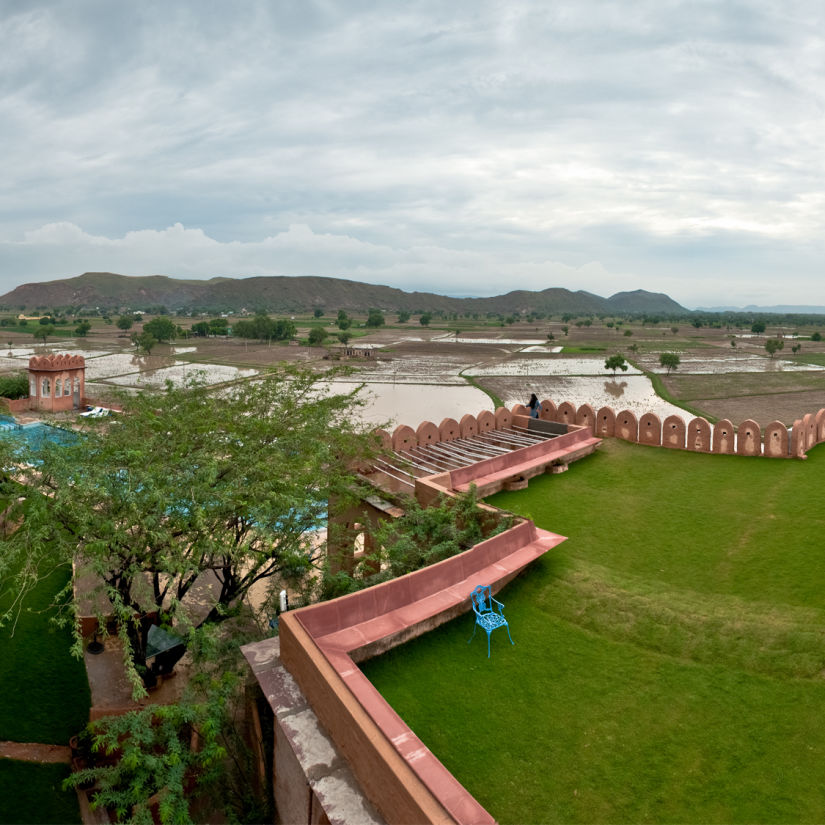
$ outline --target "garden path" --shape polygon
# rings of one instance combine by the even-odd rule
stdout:
[[[0,741],[0,758],[9,758],[21,761],[48,763],[64,763],[69,764],[71,760],[71,752],[69,746],[37,743],[23,743],[8,741]]]

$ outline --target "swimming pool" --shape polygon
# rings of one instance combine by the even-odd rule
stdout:
[[[0,415],[0,437],[12,439],[20,443],[20,452],[27,451],[37,452],[46,443],[68,444],[73,443],[79,438],[78,434],[72,431],[40,422],[33,422],[21,425],[10,416]]]

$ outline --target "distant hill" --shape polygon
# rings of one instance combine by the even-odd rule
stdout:
[[[712,307],[703,307],[697,308],[697,311],[710,312],[723,312],[788,315],[789,314],[810,315],[825,314],[825,306],[811,305],[785,305],[763,306],[750,305],[743,307],[728,306]]]
[[[55,281],[25,284],[0,297],[0,303],[11,310],[42,311],[48,309],[98,309],[113,312],[127,310],[136,311],[162,306],[171,311],[237,312],[263,310],[275,313],[306,312],[320,306],[327,311],[361,312],[374,308],[390,311],[406,310],[415,313],[426,311],[517,314],[534,311],[549,314],[679,314],[689,312],[667,296],[644,291],[624,292],[605,298],[587,292],[553,288],[535,292],[520,290],[489,298],[459,298],[423,292],[407,292],[395,288],[341,279],[312,276],[286,276],[184,280],[162,276],[136,277],[97,272]]]

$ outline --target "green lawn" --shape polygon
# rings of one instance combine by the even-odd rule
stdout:
[[[497,495],[490,503],[530,516],[541,526],[571,537],[501,592],[516,645],[511,648],[503,632],[494,633],[490,661],[483,636],[466,645],[473,626],[468,615],[363,666],[366,673],[435,754],[500,822],[820,822],[825,820],[825,730],[819,721],[825,702],[825,572],[820,492],[825,475],[825,446],[814,449],[806,462],[698,455],[608,440],[594,456],[574,464],[567,474],[533,479],[527,491]]]
[[[69,630],[56,628],[50,620],[52,613],[48,609],[53,595],[66,584],[66,573],[56,572],[40,584],[25,604],[12,635],[10,626],[0,629],[0,740],[67,744],[70,737],[84,727],[88,720],[90,693],[83,662],[72,657],[69,651],[72,640]],[[7,609],[11,596],[9,589],[0,582],[0,611]]]
[[[62,791],[61,783],[69,774],[69,766],[57,764],[36,764],[0,758],[0,823],[81,823],[76,791]]]

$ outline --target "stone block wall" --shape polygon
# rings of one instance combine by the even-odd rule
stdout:
[[[567,400],[558,404],[546,399],[540,402],[540,420],[567,425],[584,427],[597,438],[616,437],[630,442],[705,453],[782,458],[804,458],[808,450],[817,444],[825,442],[825,408],[797,420],[791,429],[778,421],[771,422],[763,429],[758,422],[748,418],[735,427],[729,419],[722,419],[713,425],[704,418],[695,417],[687,421],[679,415],[670,415],[662,423],[656,414],[649,412],[638,418],[631,410],[616,411],[607,405],[596,411],[588,404],[577,406]],[[487,432],[511,428],[515,416],[524,416],[528,413],[522,404],[516,404],[509,410],[501,406],[494,413],[486,410],[475,416],[466,413],[459,422],[447,417],[438,426],[428,421],[422,422],[416,430],[401,424],[391,434],[380,431],[382,439],[396,450],[407,450],[419,445],[468,437]]]

